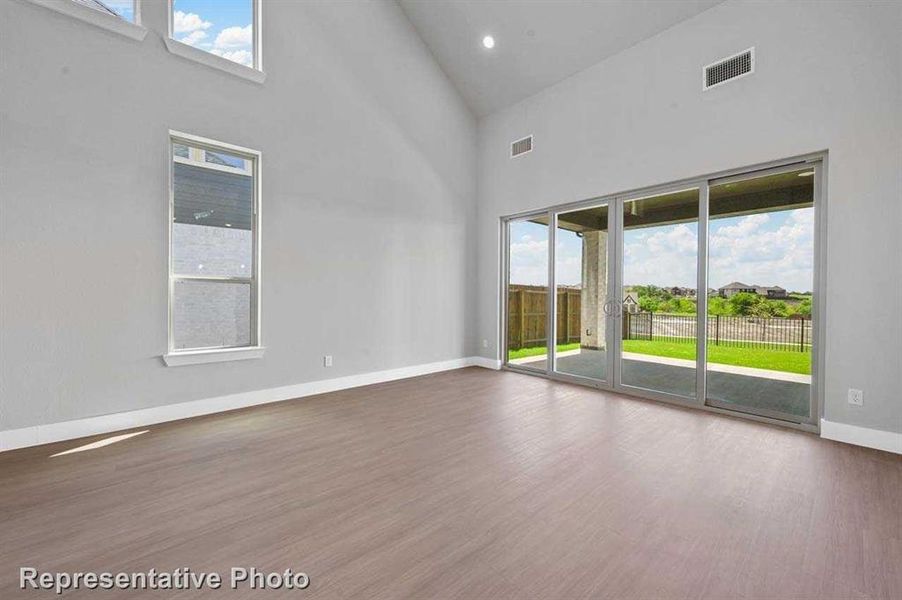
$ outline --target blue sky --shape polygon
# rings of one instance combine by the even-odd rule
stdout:
[[[757,214],[712,220],[710,224],[709,255],[709,286],[718,287],[734,281],[759,285],[779,285],[791,291],[810,291],[813,286],[813,208]],[[624,285],[649,284],[661,286],[696,287],[697,223],[680,224],[624,231]],[[511,226],[511,283],[545,285],[547,281],[547,227],[527,222],[513,222]],[[563,285],[579,285],[581,276],[581,240],[574,233],[560,230],[557,237],[556,271],[558,282]]]
[[[105,6],[106,6],[115,12],[121,17],[127,21],[134,22],[134,0],[102,0]]]
[[[180,41],[247,66],[253,66],[252,42],[253,4],[252,0],[175,0],[173,11],[173,37]]]

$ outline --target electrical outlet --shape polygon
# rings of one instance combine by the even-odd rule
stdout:
[[[325,355],[324,358],[324,367],[332,367],[333,365],[333,359],[332,355]]]
[[[484,348],[488,348],[488,341],[487,339],[483,339],[482,342],[482,347]]]
[[[863,392],[864,391],[850,388],[848,391],[848,402],[850,405],[863,406]]]

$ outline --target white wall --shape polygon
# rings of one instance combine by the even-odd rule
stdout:
[[[0,303],[0,431],[467,356],[473,352],[475,301],[475,120],[394,2],[266,2],[263,14],[265,84],[260,86],[167,53],[160,34],[166,31],[165,1],[145,2],[144,20],[150,31],[144,42],[135,42],[23,1],[0,1]],[[263,360],[166,368],[159,357],[167,348],[166,147],[170,128],[263,151]],[[324,370],[321,356],[334,354],[335,367]]]
[[[171,55],[163,47],[164,2],[146,2],[147,39],[135,42],[19,0],[0,4],[0,431],[466,356],[487,338],[486,358],[497,356],[498,216],[818,150],[829,149],[826,393],[826,417],[832,421],[902,432],[902,268],[902,114],[902,11],[899,3],[727,2],[482,121],[477,125],[394,2],[268,2],[264,11],[266,83],[259,86]],[[158,358],[166,349],[166,131],[171,128],[259,149],[264,152],[263,241],[263,360],[169,368]],[[708,93],[700,91],[700,66],[754,44],[758,51],[758,73]],[[534,133],[537,149],[516,161],[508,160],[509,141]],[[849,407],[844,396],[848,386],[865,390],[865,407]],[[320,358],[333,353],[336,367],[324,370]]]
[[[828,150],[828,218],[826,296],[826,360],[825,419],[888,431],[902,431],[902,235],[902,4],[895,2],[753,2],[729,1],[657,35],[512,107],[480,120],[478,233],[479,241],[479,337],[490,341],[484,356],[498,356],[498,218],[506,214],[604,195],[815,151]],[[752,46],[757,48],[757,73],[709,92],[701,92],[701,66]],[[532,132],[536,150],[516,160],[508,159],[510,142]],[[864,407],[849,407],[845,395],[848,387],[864,389]]]

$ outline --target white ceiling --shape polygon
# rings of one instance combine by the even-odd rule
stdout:
[[[515,103],[557,82],[715,5],[723,0],[398,0],[401,7],[443,68],[476,114],[482,116]],[[496,44],[493,50],[484,49],[481,42],[484,35],[493,35]]]

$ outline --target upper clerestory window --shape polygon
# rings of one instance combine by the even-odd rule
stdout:
[[[136,23],[136,4],[135,0],[70,0],[102,12],[108,14],[118,17],[130,23]]]
[[[263,81],[260,23],[260,0],[169,0],[169,36],[165,43],[171,52],[207,65],[259,82]]]
[[[29,0],[33,3],[120,35],[139,41],[145,38],[147,31],[141,24],[141,0]]]

